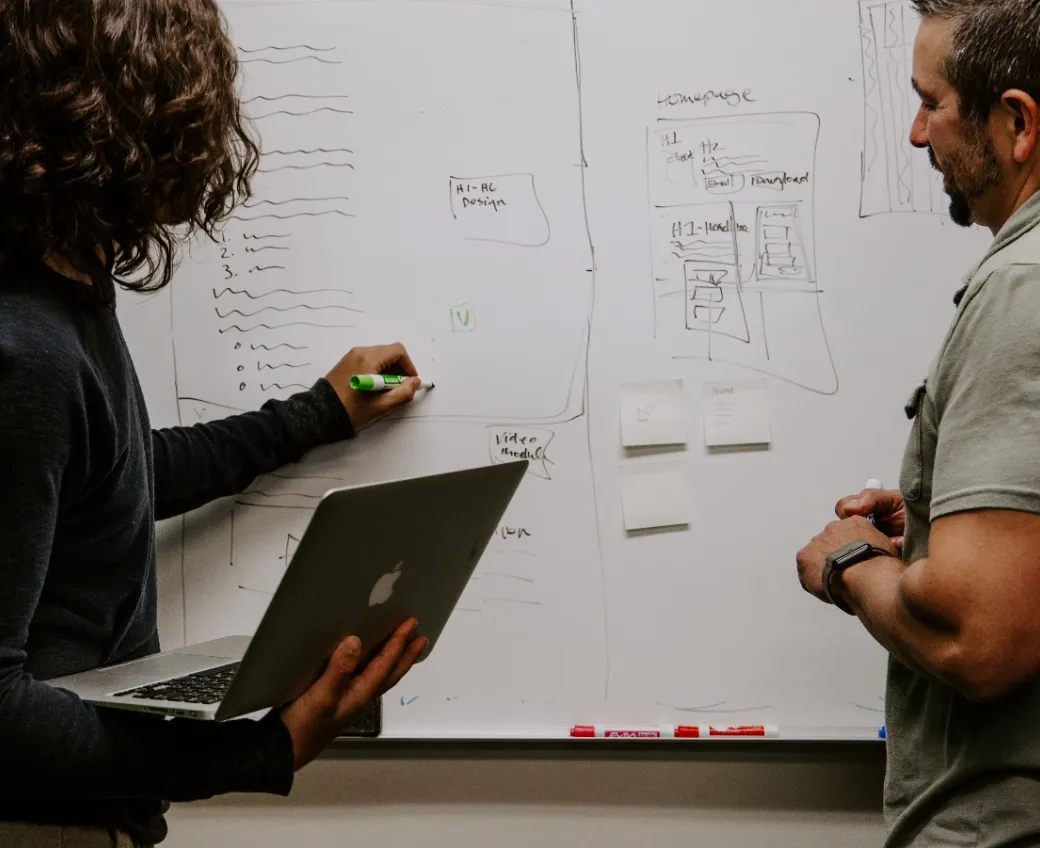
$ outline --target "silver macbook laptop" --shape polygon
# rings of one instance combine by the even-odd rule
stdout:
[[[401,623],[413,616],[430,643],[420,661],[429,656],[526,472],[527,460],[417,478],[332,490],[322,498],[254,635],[227,637],[113,666],[50,680],[49,684],[72,692],[96,705],[200,719],[224,720],[282,706],[297,698],[317,679],[332,651],[350,634],[362,638],[363,662],[372,657]]]

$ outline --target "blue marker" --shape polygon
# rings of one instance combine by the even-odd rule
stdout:
[[[887,740],[887,731],[886,726],[882,726],[878,732],[878,738],[882,740]]]

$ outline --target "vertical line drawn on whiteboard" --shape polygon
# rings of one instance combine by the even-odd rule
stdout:
[[[596,532],[595,536],[602,602],[603,628],[603,698],[608,699],[611,692],[611,634],[609,609],[606,601],[607,581],[596,470],[593,452],[591,416],[586,414],[590,407],[590,354],[594,322],[598,272],[596,253],[589,216],[587,181],[588,163],[585,144],[584,95],[579,23],[576,0],[570,0],[571,31],[573,42],[573,57],[577,95],[579,162],[584,231],[587,239],[590,259],[589,273],[591,278],[589,307],[584,350],[584,384],[582,388],[582,408],[585,419],[586,448],[591,485],[591,495]]]
[[[838,379],[826,332],[815,271],[814,218],[815,159],[820,123],[818,115],[804,111],[690,120],[660,119],[647,132],[647,151],[656,338],[671,345],[674,360],[697,359],[736,364],[820,394],[836,394]]]
[[[909,142],[909,133],[917,112],[917,97],[911,86],[913,45],[920,19],[908,0],[860,0],[859,17],[864,89],[864,140],[861,161],[861,186],[860,218],[880,214],[910,212],[940,214],[946,209],[942,178],[923,154],[916,154]]]

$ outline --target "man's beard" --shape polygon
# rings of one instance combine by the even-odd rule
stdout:
[[[932,147],[927,148],[932,167],[944,175],[944,189],[950,199],[949,214],[954,223],[963,227],[972,226],[975,216],[972,204],[1000,181],[1000,170],[991,141],[980,130],[977,134],[973,132],[972,147],[949,157],[944,168],[940,167]]]

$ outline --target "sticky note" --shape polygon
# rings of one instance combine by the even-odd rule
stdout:
[[[686,527],[690,524],[692,508],[688,485],[681,466],[656,464],[648,466],[622,467],[621,481],[622,501],[625,529],[630,532],[649,529]]]
[[[619,397],[622,443],[624,447],[635,447],[686,444],[689,425],[683,381],[676,379],[623,384],[620,389]]]
[[[705,383],[703,387],[703,422],[705,442],[708,447],[769,444],[771,440],[767,380],[763,378],[745,380],[725,381]]]

